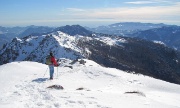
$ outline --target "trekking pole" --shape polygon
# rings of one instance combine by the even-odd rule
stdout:
[[[57,67],[57,79],[58,77],[58,65]]]
[[[47,68],[45,72],[43,77],[45,77],[46,73],[47,73],[48,67]]]

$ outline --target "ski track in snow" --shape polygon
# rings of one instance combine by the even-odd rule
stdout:
[[[129,74],[119,70],[110,68],[105,68],[98,65],[89,61],[91,65],[84,65],[76,64],[72,65],[73,69],[66,67],[59,67],[57,74],[57,68],[55,68],[54,80],[48,80],[49,74],[47,70],[47,66],[41,64],[35,63],[24,62],[20,63],[11,63],[0,67],[1,71],[0,72],[1,78],[3,71],[15,72],[11,68],[16,66],[17,70],[21,71],[20,73],[27,69],[27,74],[25,73],[22,75],[20,74],[14,77],[12,77],[12,82],[5,86],[5,88],[0,90],[1,94],[0,99],[0,108],[63,108],[120,108],[118,107],[129,108],[135,107],[142,108],[180,108],[180,103],[179,105],[180,97],[180,93],[178,90],[180,86],[151,78],[140,75]],[[62,85],[64,88],[64,90],[49,89],[50,88],[46,88],[54,84]],[[35,72],[39,70],[41,72]],[[44,72],[46,72],[44,78]],[[17,81],[16,77],[19,79]],[[5,81],[1,79],[0,81]],[[132,93],[125,93],[130,92]],[[9,78],[8,83],[10,79]]]

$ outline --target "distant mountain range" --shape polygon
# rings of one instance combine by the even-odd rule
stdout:
[[[35,35],[48,34],[46,33],[51,32],[55,29],[53,27],[41,26],[28,26],[30,27],[26,27],[28,28],[23,32],[18,35],[18,37],[24,37],[30,35]]]
[[[99,33],[109,34],[111,35],[126,36],[130,34],[135,33],[139,31],[140,31],[156,28],[160,28],[164,26],[168,26],[170,25],[166,25],[162,23],[158,24],[147,23],[133,22],[120,22],[122,23],[117,23],[106,26],[100,26],[95,28],[91,28],[87,27],[85,28],[87,29],[94,32]]]
[[[153,29],[142,31],[137,32],[130,35],[128,36],[133,37],[137,37],[139,38],[148,40],[161,43],[167,46],[175,49],[180,51],[180,26],[172,26],[168,27],[164,26],[164,27]]]
[[[137,37],[143,39],[144,39],[155,42],[156,43],[163,44],[167,46],[175,49],[180,51],[180,26],[171,25],[161,24],[163,23],[158,24],[146,23],[137,23],[130,22],[126,22],[122,23],[118,23],[106,26],[100,26],[96,28],[86,28],[94,32],[107,34],[112,35],[122,36],[129,37]]]
[[[18,37],[24,37],[29,35],[33,35],[45,33],[46,31],[46,33],[52,31],[53,29],[53,28],[41,26],[35,26],[31,25],[33,26],[21,27],[0,27],[0,50],[3,46],[3,45],[7,43],[12,41],[13,38]]]
[[[1,27],[0,25],[0,50],[3,46],[3,45],[9,42],[14,38],[16,37],[26,29],[26,27]]]
[[[164,45],[141,39],[135,38],[116,36],[98,33],[93,33],[78,25],[74,25],[72,26],[66,26],[54,29],[52,33],[44,33],[37,35],[29,35],[25,37],[19,38],[14,38],[10,43],[6,44],[0,52],[0,65],[11,62],[16,61],[34,61],[44,63],[45,59],[49,52],[53,52],[56,58],[66,58],[70,59],[75,60],[79,58],[87,58],[92,60],[104,66],[109,67],[117,68],[129,72],[141,73],[142,74],[147,75],[170,82],[180,84],[180,53],[173,49],[169,48]]]

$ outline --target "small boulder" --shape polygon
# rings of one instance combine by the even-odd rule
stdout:
[[[52,89],[63,90],[64,89],[63,86],[59,85],[53,85],[48,87],[46,87]]]
[[[85,65],[86,61],[82,59],[78,62],[81,64]]]

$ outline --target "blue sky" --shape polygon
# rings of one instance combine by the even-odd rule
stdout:
[[[0,0],[0,26],[24,26],[31,25],[54,26],[59,26],[66,25],[79,24],[85,26],[96,26],[109,24],[119,22],[139,22],[158,23],[173,24],[180,25],[180,0]]]

